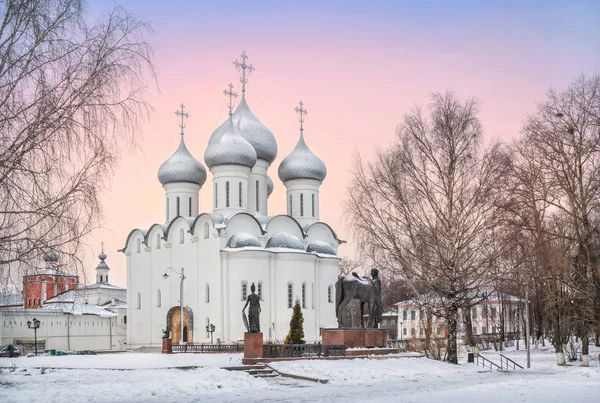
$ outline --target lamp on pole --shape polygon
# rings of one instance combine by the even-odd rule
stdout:
[[[40,321],[35,318],[33,318],[33,321],[27,321],[27,325],[29,329],[33,329],[34,331],[34,342],[35,354],[37,357],[37,330],[40,326]]]
[[[210,333],[211,340],[211,344],[213,344],[213,334],[215,330],[215,325],[213,324],[211,324],[206,326],[206,332]]]
[[[403,338],[403,323],[404,322],[400,321],[400,339],[402,342]]]
[[[163,275],[163,277],[165,280],[169,278],[169,274],[167,272],[170,270],[176,274],[180,275],[180,299],[179,297],[180,303],[180,335],[179,344],[182,345],[188,344],[184,340],[184,313],[183,290],[183,283],[186,278],[184,274],[184,268],[182,267],[180,272],[176,271],[170,267],[168,267]]]

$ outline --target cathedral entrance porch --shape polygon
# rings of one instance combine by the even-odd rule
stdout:
[[[188,344],[193,344],[193,313],[190,307],[184,307],[183,312],[183,318],[181,318],[181,309],[179,306],[175,306],[168,310],[166,321],[167,328],[171,331],[171,336],[172,344],[180,344],[184,342]],[[183,319],[183,336],[181,333],[181,323]]]

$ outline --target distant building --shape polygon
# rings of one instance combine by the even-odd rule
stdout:
[[[471,316],[472,330],[474,336],[499,334],[502,328],[505,334],[511,334],[520,332],[519,321],[522,304],[520,298],[506,294],[500,294],[493,292],[484,300],[471,308],[468,312]],[[427,321],[422,305],[411,299],[396,303],[399,316],[397,322],[398,339],[424,338]],[[432,337],[447,337],[447,326],[444,318],[432,315],[431,322]],[[463,311],[459,311],[459,319],[457,331],[457,336],[462,337],[465,333]]]
[[[96,269],[96,283],[85,286],[78,286],[78,277],[65,272],[58,267],[58,256],[54,253],[45,256],[46,267],[31,275],[23,276],[23,293],[0,296],[0,322],[2,329],[0,340],[1,345],[14,344],[24,346],[26,351],[34,351],[34,331],[26,325],[35,318],[41,322],[37,334],[38,349],[79,350],[87,349],[96,350],[125,349],[126,345],[127,318],[126,289],[108,283],[109,268],[105,261],[106,257],[103,251],[99,256],[100,262]]]

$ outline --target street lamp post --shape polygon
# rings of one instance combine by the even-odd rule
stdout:
[[[186,278],[184,274],[184,268],[182,267],[180,272],[178,272],[170,267],[168,267],[163,275],[163,279],[168,279],[169,275],[167,272],[170,270],[176,274],[180,275],[180,333],[180,337],[179,344],[182,345],[188,344],[184,340],[184,307],[183,296],[184,298],[183,289],[183,283]]]
[[[33,329],[34,329],[34,342],[35,354],[37,357],[37,330],[40,326],[40,321],[35,318],[33,318],[33,321],[27,321],[27,324],[28,328]]]
[[[210,333],[211,340],[211,344],[213,344],[213,334],[215,330],[215,325],[213,324],[211,324],[206,326],[206,332]]]
[[[400,321],[400,339],[402,342],[403,338],[403,323],[404,322]]]

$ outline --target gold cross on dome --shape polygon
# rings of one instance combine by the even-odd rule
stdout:
[[[304,116],[308,113],[306,109],[303,109],[303,105],[304,105],[302,101],[299,102],[299,107],[296,107],[295,110],[299,115],[300,129],[301,132],[303,132],[303,128]]]
[[[242,51],[241,55],[239,56],[243,59],[242,60],[241,64],[238,60],[236,60],[232,63],[236,66],[237,70],[241,72],[241,76],[240,81],[242,84],[242,92],[245,92],[245,84],[247,83],[246,70],[248,70],[248,74],[250,74],[253,70],[254,72],[254,67],[250,64],[246,64],[246,62],[247,56],[245,51]]]
[[[185,107],[183,103],[180,105],[181,109],[182,110],[178,110],[174,113],[176,113],[176,115],[181,116],[181,122],[179,125],[180,129],[181,127],[181,133],[180,133],[183,137],[184,133],[185,124],[184,122],[184,118],[189,118],[189,114],[183,111]]]
[[[237,98],[238,94],[234,92],[233,91],[233,85],[231,82],[228,86],[228,88],[223,91],[225,95],[229,97],[228,110],[229,108],[229,116],[232,116],[232,111],[234,106],[233,103],[233,98]]]

